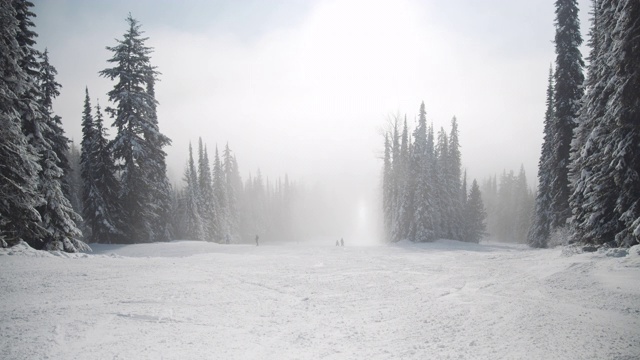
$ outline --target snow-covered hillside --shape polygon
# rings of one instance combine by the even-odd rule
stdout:
[[[407,244],[374,247],[271,246],[224,245],[184,241],[126,246],[94,246],[94,254],[49,254],[22,247],[0,250],[0,355],[5,359],[455,359],[640,359],[640,248],[631,248],[628,256],[616,257],[603,253],[563,255],[561,249],[537,250],[498,244],[470,244],[447,241],[421,245]]]

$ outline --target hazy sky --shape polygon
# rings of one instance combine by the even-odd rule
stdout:
[[[161,1],[155,0],[133,1],[35,0],[36,28],[39,48],[47,47],[63,88],[53,108],[62,118],[68,136],[79,142],[85,85],[89,87],[93,105],[99,97],[102,107],[108,106],[106,94],[114,84],[98,76],[112,54],[104,46],[114,46],[128,28],[124,20],[129,12],[140,21],[153,49],[152,62],[162,74],[156,89],[160,130],[174,141],[168,152],[169,176],[177,183],[183,174],[189,140],[195,143],[200,135],[210,148],[228,143],[236,153],[243,179],[260,167],[264,174],[272,177],[286,173],[311,185],[317,178],[331,185],[342,179],[336,194],[352,194],[361,203],[373,201],[369,197],[379,183],[383,139],[380,132],[390,114],[406,114],[412,128],[421,102],[425,102],[428,120],[448,130],[453,115],[459,120],[462,160],[471,177],[480,178],[524,165],[530,182],[534,181],[541,144],[548,70],[554,59],[554,0],[536,0],[395,0],[241,1],[235,0]],[[587,33],[589,0],[580,1],[583,33]]]

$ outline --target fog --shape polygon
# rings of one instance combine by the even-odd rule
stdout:
[[[70,0],[65,1],[35,1],[36,27],[39,48],[47,48],[63,88],[53,110],[62,117],[67,136],[79,143],[84,90],[87,85],[93,102],[108,106],[106,94],[114,84],[98,76],[112,54],[104,48],[115,44],[127,29],[124,19],[129,12],[139,21],[154,51],[151,61],[161,73],[156,89],[160,130],[172,139],[172,146],[166,149],[170,180],[180,187],[190,141],[195,144],[200,136],[210,149],[229,144],[235,153],[243,180],[260,169],[264,176],[273,179],[286,174],[314,198],[309,204],[323,204],[312,217],[299,223],[321,231],[307,231],[307,236],[333,239],[344,237],[347,242],[364,244],[378,240],[380,198],[379,193],[383,139],[380,132],[391,114],[405,114],[412,128],[421,101],[425,102],[429,123],[447,128],[452,116],[458,117],[463,166],[471,178],[481,178],[524,165],[530,182],[535,181],[542,134],[548,69],[554,58],[554,1],[418,1],[404,0],[382,1],[333,0],[305,1],[156,1],[152,0],[93,2]],[[583,30],[586,34],[588,1],[580,1]]]

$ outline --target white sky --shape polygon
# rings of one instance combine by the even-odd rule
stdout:
[[[94,106],[97,97],[104,108],[107,104],[106,94],[114,84],[97,76],[112,55],[106,49],[128,29],[124,20],[129,11],[139,21],[154,50],[152,62],[162,74],[156,88],[160,129],[174,141],[167,151],[170,176],[177,183],[182,176],[190,140],[195,144],[200,135],[210,148],[228,143],[236,153],[243,179],[260,167],[263,173],[273,178],[288,172],[291,178],[313,184],[316,180],[341,187],[337,194],[356,194],[361,208],[378,186],[383,140],[379,132],[390,114],[406,114],[412,127],[421,101],[426,103],[428,120],[447,129],[454,114],[459,122],[463,162],[471,177],[481,178],[525,165],[530,184],[534,182],[541,141],[549,64],[554,61],[554,0],[448,0],[415,0],[223,1],[126,1],[38,0],[35,7],[39,49],[47,47],[63,88],[53,108],[62,118],[68,136],[80,142],[84,86],[88,85]],[[587,33],[589,1],[581,0],[582,31]]]

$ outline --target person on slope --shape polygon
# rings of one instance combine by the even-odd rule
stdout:
[[[344,244],[344,241],[342,237],[340,240],[341,247],[342,246],[343,248]]]
[[[255,238],[256,246],[259,246],[259,237],[257,234]]]

